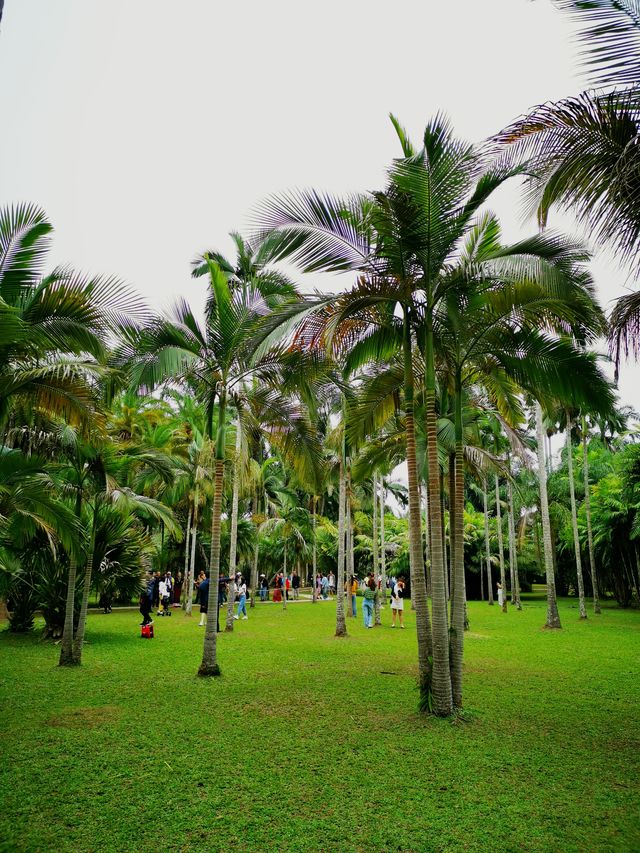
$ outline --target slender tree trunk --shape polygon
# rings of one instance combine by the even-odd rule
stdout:
[[[512,496],[511,475],[512,477],[510,455],[507,454],[508,471],[507,484],[507,531],[508,537],[509,559],[510,591],[511,603],[513,607],[516,603],[515,587],[514,564],[514,549],[515,537],[512,536],[513,520],[513,509]]]
[[[428,483],[424,482],[423,499],[424,529],[424,558],[426,585],[428,598],[432,598],[431,585],[431,572],[430,549],[429,545],[430,537],[430,533],[428,489]]]
[[[515,524],[513,496],[513,491],[511,479],[507,481],[508,490],[509,512],[509,534],[510,564],[512,568],[512,580],[513,602],[517,610],[522,610],[520,595],[518,567],[517,548],[517,542]]]
[[[229,577],[234,580],[236,572],[237,551],[238,510],[239,498],[239,461],[242,437],[239,418],[236,423],[236,433],[234,467],[234,476],[232,498],[232,504],[230,525]],[[235,596],[230,594],[228,598],[225,632],[233,632],[234,600]],[[232,585],[230,580],[230,593],[231,593]]]
[[[185,595],[181,603],[184,609],[184,602],[186,599],[186,594],[187,590],[185,585],[188,583],[189,569],[190,544],[191,536],[191,521],[193,512],[193,508],[190,503],[189,507],[187,523],[185,531],[185,550],[184,569],[183,576],[184,580],[183,587]]]
[[[77,566],[77,560],[75,555],[69,553],[69,564],[68,583],[65,612],[65,619],[61,644],[59,663],[60,666],[71,666],[77,663],[73,656],[73,635],[75,608],[75,597]]]
[[[484,601],[484,572],[483,557],[481,552],[480,554],[480,574],[481,596],[481,601]]]
[[[78,624],[72,647],[72,651],[73,661],[76,666],[81,664],[88,609],[88,600],[90,591],[95,538],[95,509],[94,512],[94,521],[92,526],[91,537],[87,557],[87,561],[85,571],[83,592]]]
[[[259,542],[257,534],[256,537],[251,575],[250,604],[250,608],[255,608],[255,603],[256,591],[258,583],[258,571],[259,549]],[[253,498],[254,516],[257,516],[259,507],[258,502],[258,495],[256,491]]]
[[[336,589],[336,636],[342,637],[347,635],[345,615],[345,509],[346,495],[345,472],[345,440],[343,435],[340,454],[339,473],[339,508],[338,531],[338,545]],[[345,425],[343,422],[343,433]],[[316,580],[314,575],[314,585]]]
[[[592,584],[594,613],[599,615],[601,612],[599,601],[599,594],[596,565],[593,541],[591,513],[590,498],[588,457],[586,419],[583,415],[582,423],[583,463],[583,472],[585,492],[585,509],[587,528],[589,561]]]
[[[287,571],[287,543],[285,537],[284,541],[283,556],[283,579],[282,596],[282,600],[283,610],[286,610],[287,606],[287,596],[286,583],[288,574]]]
[[[544,446],[544,435],[541,404],[536,402],[536,420],[538,451],[538,459],[541,512],[543,531],[544,559],[545,565],[547,592],[547,617],[545,627],[550,629],[561,628],[561,624],[558,613],[553,565],[553,556],[547,490],[547,476]]]
[[[193,606],[193,587],[195,572],[195,563],[197,551],[197,516],[194,511],[191,534],[191,544],[190,565],[189,574],[187,580],[187,595],[185,609],[185,615],[191,618]]]
[[[446,515],[445,512],[444,475],[440,469],[439,476],[439,490],[441,506],[441,532],[443,547],[443,559],[446,601],[449,601],[451,593],[449,569],[449,563],[447,557],[447,546],[445,520]]]
[[[507,593],[505,567],[502,522],[500,494],[499,481],[498,475],[496,473],[495,480],[496,506],[496,516],[498,539],[500,574],[500,581],[502,589],[502,612],[507,613]]]
[[[579,604],[579,611],[580,619],[587,619],[587,614],[586,609],[580,544],[577,520],[577,514],[573,465],[571,435],[572,424],[568,410],[566,413],[566,439],[567,463],[571,505],[572,527],[574,543]]]
[[[449,454],[448,486],[449,490],[449,567],[450,589],[449,609],[450,611],[450,626],[453,626],[455,606],[455,550],[458,544],[456,539],[455,520],[456,513],[455,496],[456,472],[456,456],[455,451]],[[452,646],[452,632],[450,629],[450,664],[453,669],[453,665],[451,656]]]
[[[313,501],[312,528],[313,541],[312,550],[312,578],[311,582],[312,592],[312,602],[316,604],[317,600],[316,578],[317,570],[317,520],[316,516],[317,510],[317,497],[313,496]]]
[[[407,328],[405,332],[404,350],[405,362],[405,402],[407,437],[407,459],[409,474],[409,503],[412,573],[416,578],[416,621],[418,633],[419,665],[419,685],[422,711],[427,710],[432,691],[434,713],[439,716],[449,716],[453,709],[449,656],[446,586],[446,569],[443,548],[435,395],[435,372],[431,315],[427,313],[425,396],[425,420],[428,474],[428,497],[430,516],[431,540],[432,632],[430,626],[426,585],[423,568],[420,508],[418,500],[415,439],[413,415],[413,377],[410,336]],[[408,327],[408,317],[404,323]]]
[[[484,517],[485,545],[486,556],[487,588],[488,604],[493,606],[494,602],[493,591],[491,563],[491,554],[489,528],[488,500],[486,479],[483,483]]]
[[[381,588],[382,606],[385,607],[387,602],[387,594],[386,587],[387,583],[386,568],[386,551],[385,528],[385,494],[386,490],[384,484],[384,479],[381,475],[380,482],[380,534],[381,548],[380,552],[381,566]]]
[[[352,566],[351,558],[352,554],[352,544],[351,539],[352,535],[351,516],[350,489],[349,460],[347,459],[345,488],[346,486],[345,503],[345,572],[348,591],[347,600],[346,617],[349,618],[353,617],[351,602],[351,588]]]
[[[197,674],[202,677],[220,676],[221,671],[217,661],[218,592],[220,572],[220,536],[222,501],[224,480],[225,441],[226,389],[220,395],[218,418],[218,426],[216,438],[215,488],[212,512],[211,541],[210,556],[210,580],[208,594],[207,615],[203,647],[203,657]]]
[[[461,709],[463,704],[463,668],[465,613],[466,608],[464,562],[464,475],[462,405],[462,384],[459,372],[456,378],[455,413],[455,454],[453,475],[454,479],[454,490],[450,498],[450,505],[453,510],[453,528],[450,521],[450,532],[454,571],[452,581],[453,595],[450,637],[451,677],[454,708]]]
[[[379,576],[378,553],[378,517],[377,482],[377,475],[375,472],[372,479],[372,497],[373,510],[372,529],[373,549],[373,569],[376,586],[378,583]],[[374,608],[375,613],[374,626],[381,626],[380,601],[380,595],[376,596]]]

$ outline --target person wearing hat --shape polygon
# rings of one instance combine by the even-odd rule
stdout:
[[[266,576],[263,572],[260,576],[259,584],[260,594],[260,599],[262,602],[266,601],[268,590],[268,584]]]

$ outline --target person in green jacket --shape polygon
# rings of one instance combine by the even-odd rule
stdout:
[[[373,628],[373,617],[374,609],[378,594],[377,585],[373,577],[369,577],[366,583],[363,598],[363,608],[364,624],[366,628]]]

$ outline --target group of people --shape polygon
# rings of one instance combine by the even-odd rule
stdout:
[[[174,580],[171,571],[166,571],[163,575],[159,570],[154,573],[148,571],[139,600],[139,607],[143,620],[141,626],[154,623],[150,615],[155,608],[158,616],[170,616],[172,607],[179,606],[182,592],[183,582],[182,572],[178,572]]]
[[[148,573],[140,599],[141,627],[153,623],[151,612],[157,607],[157,616],[170,616],[172,607],[179,606],[183,587],[183,577],[181,571],[173,578],[171,571]],[[365,627],[372,628],[374,611],[381,595],[382,577],[375,578],[372,571],[361,583],[353,574],[345,583],[345,593],[351,597],[351,610],[353,618],[357,616],[357,593],[362,590],[363,601],[362,608]],[[247,583],[239,571],[234,577],[219,577],[218,606],[225,604],[230,596],[238,608],[233,618],[247,620]],[[274,590],[273,601],[279,601],[299,598],[301,579],[296,570],[286,575],[282,572],[276,573],[272,579]],[[386,579],[391,595],[392,628],[404,628],[403,618],[405,581],[402,577]],[[209,577],[207,572],[201,571],[194,583],[196,592],[195,603],[200,605],[200,626],[205,626],[209,596]],[[316,597],[325,600],[335,595],[336,589],[335,575],[331,571],[327,574],[317,574],[315,579]],[[264,572],[259,579],[260,601],[266,601],[269,593],[269,582]]]
[[[357,593],[362,588],[363,605],[362,605],[364,624],[366,628],[372,628],[374,611],[381,595],[382,583],[382,578],[375,579],[373,572],[369,572],[362,585],[353,574],[345,585],[345,592],[351,596],[351,611],[354,619],[357,615]],[[392,629],[398,623],[400,628],[404,628],[403,616],[405,580],[401,577],[397,579],[393,578],[388,579],[391,596]]]

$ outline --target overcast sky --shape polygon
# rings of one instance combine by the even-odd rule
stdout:
[[[460,135],[479,142],[537,103],[578,92],[585,85],[576,66],[571,24],[545,0],[459,0],[453,4],[423,0],[413,2],[249,0],[6,0],[0,35],[0,205],[25,200],[43,205],[56,229],[52,262],[67,262],[83,270],[115,274],[129,281],[159,309],[168,306],[176,294],[186,295],[196,307],[203,305],[205,282],[189,278],[189,261],[206,247],[231,251],[227,232],[246,227],[253,206],[268,193],[307,185],[337,191],[377,189],[398,146],[387,116],[392,110],[415,138],[435,111],[445,110]],[[522,224],[516,185],[500,192],[493,205],[510,239],[533,229],[533,222]],[[599,258],[594,265],[602,304],[607,307],[629,282],[613,261]],[[640,409],[639,369],[632,364],[623,371],[620,397]],[[316,277],[308,284],[326,289],[342,286],[334,279]]]

